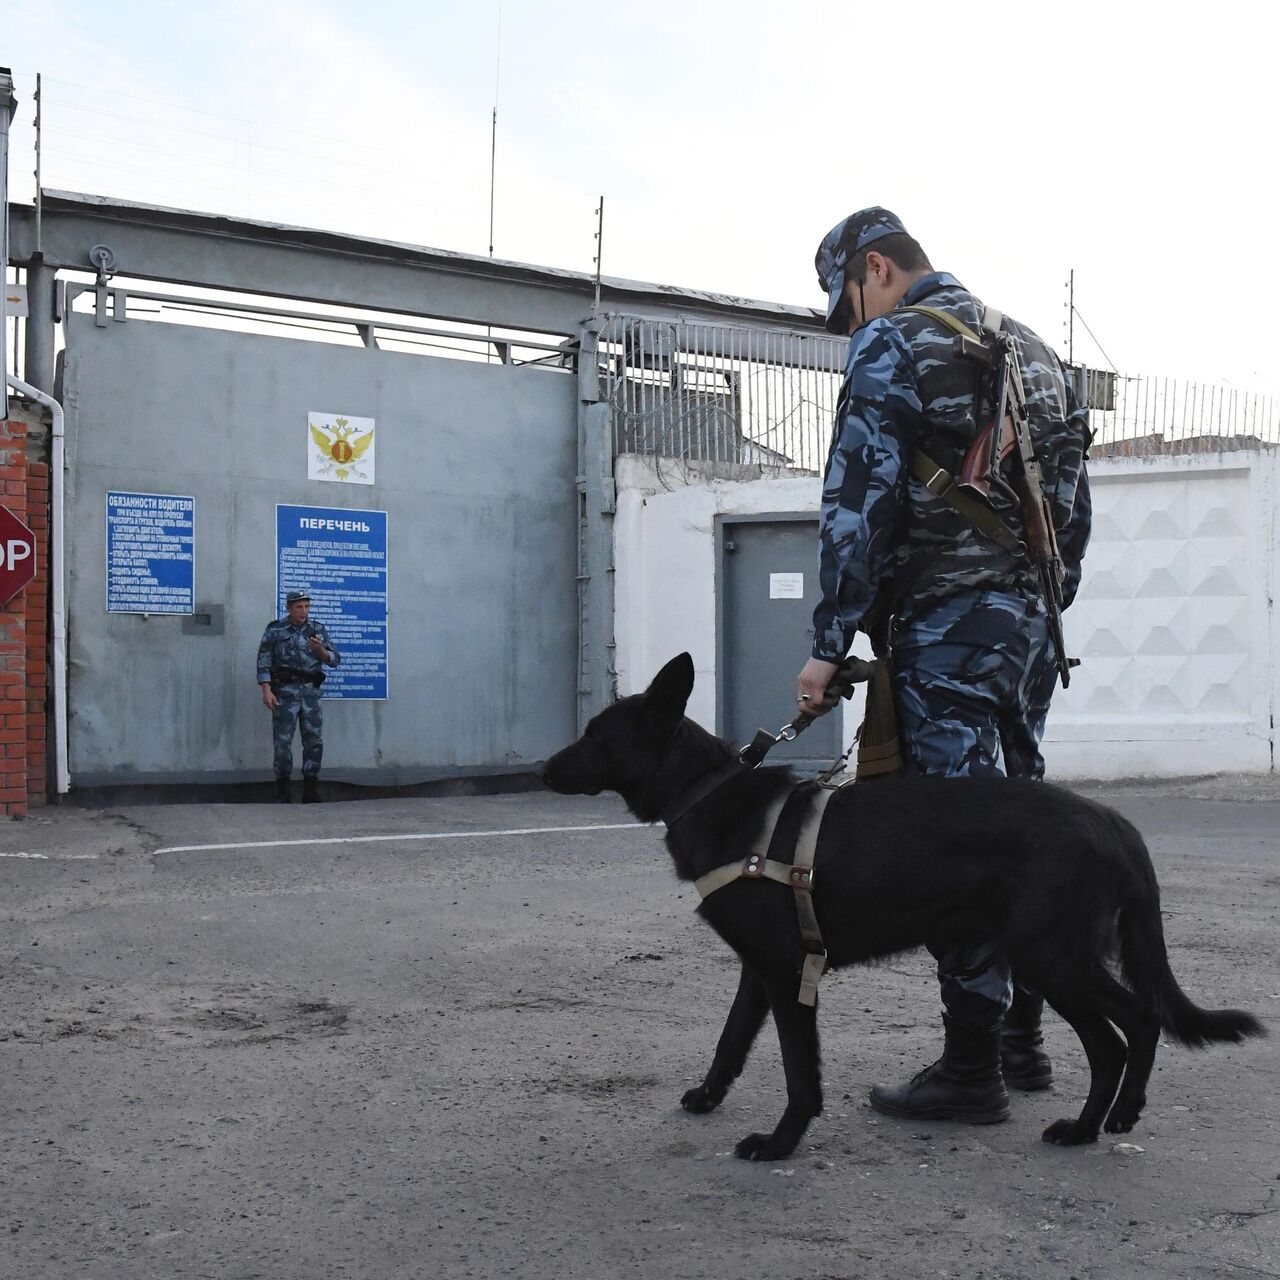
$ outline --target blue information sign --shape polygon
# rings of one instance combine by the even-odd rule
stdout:
[[[111,491],[106,494],[106,608],[108,612],[194,614],[194,497]]]
[[[311,597],[311,617],[323,623],[342,657],[339,667],[330,670],[322,691],[325,698],[353,699],[387,699],[388,682],[387,641],[387,514],[380,511],[277,505],[277,588],[279,616],[285,616],[285,597],[289,590],[307,589]]]

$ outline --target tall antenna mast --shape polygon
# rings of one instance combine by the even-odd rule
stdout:
[[[500,2],[498,8],[497,39],[495,62],[495,79],[494,104],[492,116],[489,219],[489,258],[494,256],[494,225],[496,158],[497,111],[500,80],[501,29],[502,10]]]

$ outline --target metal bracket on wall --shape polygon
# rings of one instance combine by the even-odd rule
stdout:
[[[99,327],[107,327],[107,305],[108,283],[116,265],[116,258],[114,252],[108,245],[96,244],[88,252],[88,261],[94,267],[97,274],[95,285],[95,325]],[[123,319],[121,301],[118,297],[115,299],[116,319]]]
[[[222,636],[225,631],[225,604],[197,603],[193,614],[182,617],[182,634],[197,636]]]

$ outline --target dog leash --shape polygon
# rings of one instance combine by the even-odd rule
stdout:
[[[825,690],[819,711],[831,710],[843,698],[850,698],[856,685],[874,679],[876,663],[850,656],[840,665]],[[751,742],[739,752],[739,760],[753,768],[758,768],[770,750],[780,742],[793,742],[818,716],[797,713],[796,717],[773,734],[762,728],[757,731]],[[842,765],[850,753],[846,752],[836,766]]]

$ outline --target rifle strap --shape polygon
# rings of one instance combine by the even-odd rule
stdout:
[[[982,502],[969,496],[959,488],[953,476],[918,448],[912,452],[911,472],[934,495],[943,499],[980,532],[1017,557],[1026,556],[1025,546],[1004,521]],[[958,335],[981,342],[978,334],[957,317],[940,309],[926,306],[912,306],[900,309],[926,315]],[[1002,313],[988,306],[984,313],[982,327],[988,333],[998,332],[1002,322]]]
[[[946,502],[977,529],[1015,557],[1023,557],[1026,553],[1025,545],[999,516],[982,502],[967,495],[957,484],[954,477],[921,450],[917,449],[912,453],[911,470],[914,477],[922,482],[929,491]]]
[[[981,341],[980,337],[957,317],[938,308],[920,305],[898,308],[901,310],[925,315],[942,324],[958,335],[977,341]],[[999,333],[1003,319],[1003,313],[993,307],[987,306],[984,311],[982,326],[983,330],[989,333]]]

